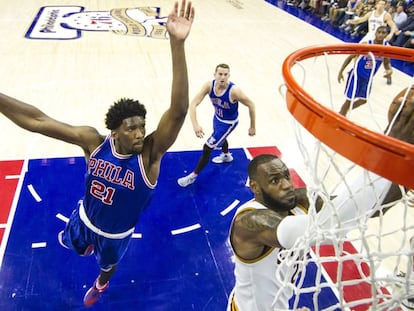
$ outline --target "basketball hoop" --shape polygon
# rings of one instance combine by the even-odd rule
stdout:
[[[367,54],[371,52],[377,56],[399,59],[414,62],[414,50],[405,48],[380,45],[350,44],[337,45],[313,46],[298,50],[287,57],[283,64],[282,71],[287,89],[286,98],[288,109],[298,122],[317,138],[328,146],[355,163],[398,184],[404,185],[409,188],[414,188],[414,178],[410,172],[414,172],[414,146],[407,143],[357,125],[344,117],[319,103],[297,83],[291,72],[291,68],[299,61],[325,54]]]
[[[414,50],[410,49],[370,44],[339,44],[303,48],[289,55],[283,63],[282,72],[287,90],[285,96],[288,109],[293,116],[295,135],[308,175],[304,178],[310,203],[309,215],[310,223],[305,234],[298,239],[294,247],[280,251],[281,264],[276,271],[276,277],[283,285],[276,295],[275,302],[283,296],[283,288],[290,288],[293,293],[293,308],[304,305],[317,310],[401,310],[399,306],[412,297],[414,290],[414,250],[409,241],[414,234],[413,194],[405,188],[414,189],[414,145],[382,134],[386,126],[387,113],[383,111],[392,102],[384,96],[383,79],[375,79],[372,74],[369,83],[374,86],[365,106],[358,108],[355,115],[364,121],[359,124],[348,114],[347,118],[337,113],[336,102],[345,98],[330,75],[331,68],[338,68],[337,56],[350,54],[368,55],[374,59],[384,57],[414,62]],[[395,183],[398,195],[389,201],[375,194],[369,204],[366,194],[375,189],[373,176],[383,181],[387,179]],[[334,202],[338,197],[353,203],[352,212],[339,215],[343,206]],[[337,301],[327,303],[322,293],[327,288],[335,293]],[[324,203],[321,211],[316,212],[316,201],[321,198]],[[315,267],[316,271],[309,281],[305,273]],[[351,215],[348,228],[342,215]],[[332,221],[332,225],[325,226],[325,221]],[[406,271],[405,277],[401,277],[400,271]],[[366,208],[370,203],[374,207],[370,210]],[[377,130],[372,130],[371,124],[375,124]],[[326,64],[326,73],[321,65]],[[302,74],[302,85],[298,82]],[[368,103],[372,98],[375,104]],[[372,107],[380,109],[374,111]]]

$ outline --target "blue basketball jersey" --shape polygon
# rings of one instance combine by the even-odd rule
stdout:
[[[210,93],[209,91],[209,96],[214,107],[215,111],[215,116],[222,120],[230,120],[232,121],[238,119],[238,101],[232,103],[230,99],[230,94],[231,88],[235,85],[230,81],[225,91],[221,96],[217,96],[214,91],[215,84],[216,80],[213,80],[211,86]]]
[[[135,226],[141,213],[149,204],[156,184],[152,185],[146,176],[141,155],[122,155],[116,152],[114,142],[110,134],[105,140],[91,155],[88,165],[86,177],[86,191],[84,201],[84,208],[87,217],[94,226],[103,231],[109,233],[120,233],[128,231]]]
[[[356,62],[356,66],[357,74],[359,77],[363,77],[367,79],[371,76],[372,69],[373,71],[374,69],[373,75],[377,72],[381,65],[383,60],[383,57],[372,57],[372,55],[366,55],[362,56],[363,55],[359,56]],[[369,40],[368,39],[367,44],[374,44],[373,40]],[[385,41],[384,40],[384,45],[388,45],[389,44]]]

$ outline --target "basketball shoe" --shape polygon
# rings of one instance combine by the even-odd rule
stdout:
[[[192,184],[196,181],[197,175],[193,174],[195,173],[191,173],[188,175],[178,179],[177,181],[180,186],[182,187],[186,187]]]
[[[233,160],[232,154],[230,152],[228,153],[221,153],[220,155],[213,158],[212,161],[213,162],[218,164],[228,162],[232,162]]]
[[[109,282],[108,282],[100,289],[97,288],[98,277],[95,281],[93,285],[86,293],[83,300],[85,306],[89,307],[96,303],[99,299],[102,293],[108,288],[109,284]]]

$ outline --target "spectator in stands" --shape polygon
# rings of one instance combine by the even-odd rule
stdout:
[[[408,38],[405,43],[403,47],[408,48],[414,48],[414,31],[406,31],[405,34]]]
[[[356,13],[363,5],[363,1],[361,0],[349,0],[347,6],[346,10],[342,13],[341,12],[341,16],[338,16],[338,25],[339,23],[341,29],[344,29],[348,27],[347,31],[349,31],[351,27],[350,25],[346,25],[346,21],[349,19],[353,19],[356,15]]]
[[[309,3],[309,8],[310,12],[311,12],[318,15],[322,15],[322,10],[321,12],[322,4],[322,0],[310,0]]]
[[[365,21],[357,25],[348,24],[351,28],[347,30],[352,33],[350,35],[354,37],[364,35],[367,33],[368,29],[368,21]],[[367,1],[363,3],[363,5],[356,10],[356,14],[355,18],[363,17],[364,16],[369,12],[373,11],[375,8],[375,0],[367,0]]]
[[[349,20],[345,23],[350,24],[357,25],[363,22],[368,21],[368,32],[361,41],[366,42],[367,40],[371,40],[375,38],[375,33],[377,28],[384,25],[388,26],[390,30],[388,35],[386,39],[388,41],[397,30],[398,30],[392,18],[391,14],[386,11],[385,9],[387,2],[384,0],[377,0],[375,5],[375,9],[372,11],[359,18]]]
[[[347,8],[348,2],[350,0],[338,0],[335,5],[334,3],[329,10],[329,19],[331,23],[332,24],[338,26],[340,25],[339,22],[345,12]]]
[[[327,21],[329,18],[329,10],[332,4],[332,3],[336,2],[333,0],[323,0],[321,4],[321,16],[322,16],[321,20],[323,21]]]
[[[393,16],[393,20],[396,25],[399,30],[401,26],[405,21],[406,21],[408,17],[404,9],[404,5],[403,2],[399,2],[396,7],[395,11],[392,16]]]
[[[414,31],[414,15],[412,12],[407,18],[407,19],[399,28],[394,34],[390,41],[390,44],[394,46],[404,47],[405,44],[411,36],[411,32]]]

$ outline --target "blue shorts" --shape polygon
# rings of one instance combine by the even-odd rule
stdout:
[[[364,77],[359,76],[355,76],[353,70],[351,70],[348,74],[345,91],[346,98],[349,100],[362,99],[366,100],[370,93],[372,85],[368,86],[369,81],[369,77],[368,79]]]
[[[232,121],[222,120],[218,119],[215,115],[213,121],[213,133],[208,139],[206,143],[207,146],[213,149],[216,148],[220,148],[223,144],[226,139],[229,135],[236,127],[238,124],[238,119]]]
[[[131,235],[122,239],[112,239],[106,238],[95,233],[85,226],[85,225],[79,216],[79,207],[73,211],[67,224],[66,225],[62,238],[64,244],[80,255],[84,253],[88,245],[94,245],[94,254],[101,269],[104,270],[108,270],[119,262],[122,258],[127,250]]]

